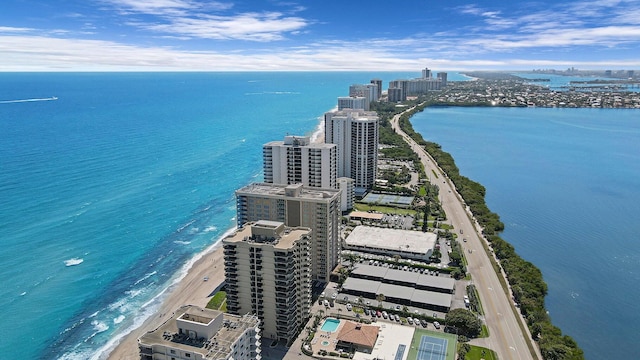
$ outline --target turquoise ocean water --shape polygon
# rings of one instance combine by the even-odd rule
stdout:
[[[386,81],[418,74],[354,73],[0,73],[0,205],[0,355],[21,348],[20,358],[46,358],[85,359],[101,355],[119,336],[151,314],[162,300],[161,290],[178,279],[196,255],[209,247],[235,224],[234,190],[253,181],[262,181],[262,145],[290,134],[311,134],[318,127],[322,114],[334,107],[338,96],[348,95],[348,86],[378,77]]]
[[[422,134],[425,139],[441,144],[443,149],[452,154],[462,174],[485,185],[488,206],[500,215],[506,227],[502,237],[512,244],[520,255],[541,269],[549,289],[546,304],[554,324],[573,337],[585,351],[586,359],[635,359],[640,350],[636,336],[640,331],[640,313],[638,303],[640,296],[640,223],[637,219],[640,212],[640,112],[632,110],[509,108],[447,108],[429,108],[412,118],[414,129]]]

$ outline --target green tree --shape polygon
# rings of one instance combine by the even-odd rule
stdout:
[[[458,352],[458,359],[465,359],[465,358],[467,354],[471,349],[470,345],[466,343],[464,343],[460,345]]]
[[[452,326],[458,329],[458,335],[464,335],[470,338],[476,338],[480,333],[482,324],[478,317],[470,311],[466,309],[459,308],[450,311],[445,317],[445,321],[447,326]]]
[[[355,262],[357,262],[359,258],[357,255],[350,253],[347,254],[343,256],[346,260],[348,260],[350,264],[350,269],[353,269]]]
[[[378,306],[381,306],[381,302],[385,301],[385,295],[383,294],[378,294],[376,295],[376,299],[378,302]]]
[[[462,255],[456,250],[454,250],[448,254],[451,262],[455,265],[458,266],[460,263],[462,259]]]
[[[429,198],[427,197],[425,197],[426,204],[424,208],[424,212],[422,230],[423,232],[427,232],[428,230],[428,217],[430,213]]]

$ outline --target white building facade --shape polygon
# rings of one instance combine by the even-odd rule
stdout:
[[[335,145],[323,143],[312,143],[309,136],[286,136],[283,141],[274,141],[263,145],[263,166],[265,183],[284,184],[295,184],[300,183],[305,186],[323,188],[336,188],[337,168],[337,149]]]
[[[378,155],[379,126],[377,113],[359,110],[344,110],[325,113],[325,143],[337,144],[337,151],[338,177],[349,177],[355,180],[355,188],[371,189],[375,183]]]

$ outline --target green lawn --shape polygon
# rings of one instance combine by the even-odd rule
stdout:
[[[216,310],[225,311],[226,313],[226,292],[222,291],[219,291],[211,298],[206,307],[207,308]]]
[[[477,346],[472,345],[470,350],[465,357],[465,360],[482,360],[480,359],[489,360],[499,360],[495,352],[489,349]],[[482,354],[484,350],[484,355]]]
[[[369,205],[361,203],[355,203],[354,206],[355,210],[362,211],[367,211],[371,210],[376,211],[383,213],[395,214],[402,215],[411,215],[415,216],[417,211],[409,209],[398,208],[385,206],[381,206]]]

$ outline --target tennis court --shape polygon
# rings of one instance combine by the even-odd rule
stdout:
[[[363,203],[372,204],[377,204],[385,206],[394,206],[401,207],[405,208],[410,206],[414,200],[414,196],[405,196],[386,194],[379,194],[369,193],[365,198],[361,200]]]
[[[410,349],[407,360],[454,360],[455,356],[457,337],[452,334],[438,332],[422,329],[416,329],[412,341],[411,349]]]
[[[422,335],[418,349],[418,354],[416,360],[445,360],[447,347],[448,339],[436,338],[426,335]]]

